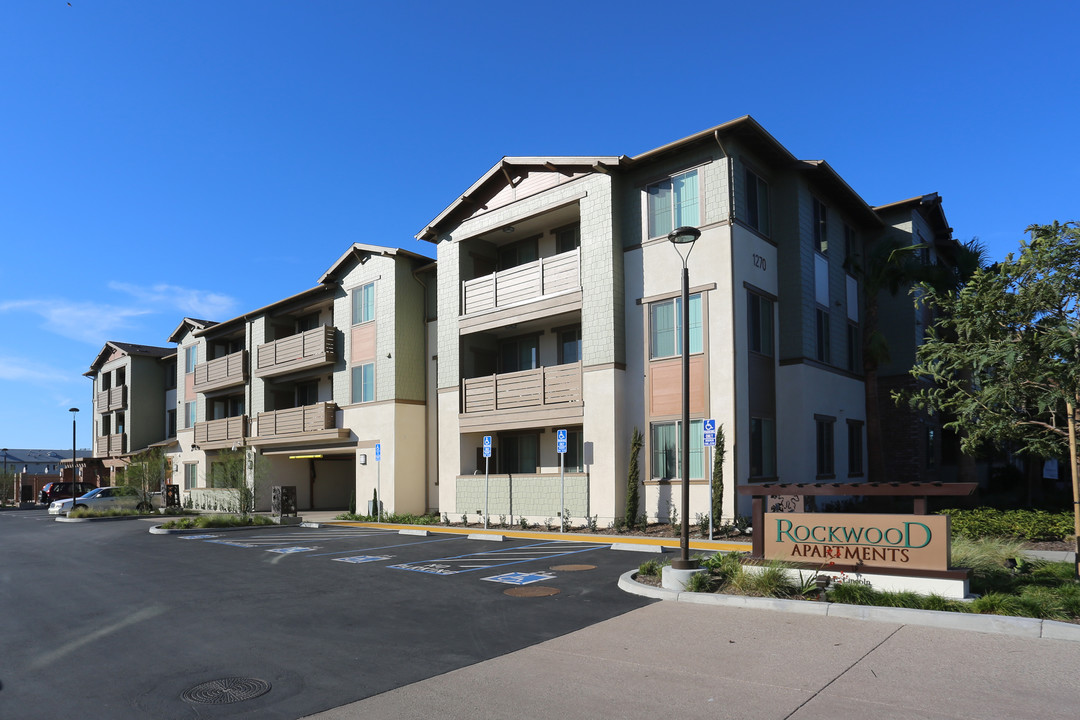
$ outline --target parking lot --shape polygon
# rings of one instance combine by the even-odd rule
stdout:
[[[621,614],[650,601],[617,591],[617,576],[640,561],[640,555],[609,550],[605,544],[535,540],[480,541],[457,535],[412,536],[381,529],[349,527],[290,527],[168,535],[149,535],[153,521],[143,519],[72,524],[55,522],[42,510],[0,512],[4,554],[0,584],[0,626],[7,649],[0,658],[0,717],[225,717],[294,718],[331,708],[529,646]],[[235,677],[256,679],[271,686],[264,695],[235,704],[200,705],[183,694],[202,683]]]

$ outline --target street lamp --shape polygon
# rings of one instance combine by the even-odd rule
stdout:
[[[72,414],[72,445],[73,449],[72,460],[72,510],[74,510],[76,493],[76,418],[79,408],[70,408],[69,410]]]
[[[671,567],[676,570],[696,570],[699,562],[689,558],[689,485],[690,423],[689,416],[690,372],[689,365],[690,341],[689,280],[687,260],[696,240],[701,236],[700,230],[694,227],[684,226],[673,230],[668,236],[682,260],[682,426],[681,449],[681,521],[680,558],[673,561]],[[681,248],[686,248],[685,254]]]

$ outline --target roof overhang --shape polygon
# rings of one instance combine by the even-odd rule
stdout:
[[[339,281],[343,266],[353,261],[363,264],[372,256],[401,257],[418,260],[426,264],[431,263],[431,258],[426,256],[403,249],[358,243],[354,243],[345,253],[340,256],[320,278],[319,282],[325,284]]]

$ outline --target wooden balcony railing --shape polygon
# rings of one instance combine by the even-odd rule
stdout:
[[[95,456],[102,457],[123,454],[126,450],[126,443],[124,434],[114,434],[95,438]]]
[[[462,307],[464,315],[486,312],[570,290],[580,289],[580,248],[475,279],[462,282]]]
[[[259,413],[257,417],[256,437],[262,438],[301,434],[336,429],[335,415],[337,408],[336,404],[331,402],[323,402],[312,405],[295,408]]]
[[[243,441],[247,434],[247,415],[239,416],[196,423],[194,428],[195,432],[195,444],[202,446],[215,443],[226,444]]]
[[[582,402],[581,363],[575,363],[462,380],[463,413],[480,413],[511,409],[536,408],[552,405]]]
[[[102,413],[124,408],[127,401],[127,385],[122,385],[96,393],[94,401],[95,408],[95,412]]]
[[[333,363],[336,359],[335,338],[335,327],[323,326],[269,343],[258,346],[256,364],[254,375],[258,377],[278,375]]]
[[[195,366],[194,388],[195,392],[206,392],[244,383],[247,379],[246,366],[247,350],[242,350],[204,363],[200,363]]]

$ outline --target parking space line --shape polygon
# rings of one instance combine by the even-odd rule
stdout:
[[[405,563],[387,566],[391,569],[398,569],[438,575],[449,575],[566,556],[606,548],[605,544],[591,544],[585,545],[553,541],[490,552],[476,553],[435,559],[430,561]],[[553,546],[561,546],[558,550]]]

